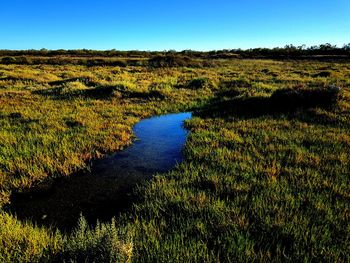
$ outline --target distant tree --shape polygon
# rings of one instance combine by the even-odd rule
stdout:
[[[319,50],[332,50],[337,49],[337,46],[336,45],[332,45],[329,43],[325,43],[327,44],[322,44],[319,46]]]
[[[344,50],[349,51],[350,51],[350,43],[346,44],[343,46],[343,48]]]
[[[283,48],[285,49],[290,50],[295,50],[298,48],[292,44],[289,45],[287,45]]]

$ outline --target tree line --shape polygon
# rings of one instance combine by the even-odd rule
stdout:
[[[229,49],[209,51],[201,51],[189,50],[177,51],[173,50],[159,51],[141,51],[137,50],[123,51],[113,49],[104,51],[98,50],[81,49],[77,50],[49,50],[45,49],[35,50],[0,50],[0,64],[51,64],[55,65],[70,64],[89,65],[93,66],[100,65],[128,66],[145,65],[167,65],[169,64],[180,65],[188,63],[193,64],[195,59],[231,59],[235,58],[240,59],[249,58],[258,59],[262,58],[275,59],[316,59],[320,60],[329,59],[350,59],[350,43],[339,47],[329,43],[308,47],[304,45],[296,46],[291,44],[284,47],[266,48],[238,49]]]

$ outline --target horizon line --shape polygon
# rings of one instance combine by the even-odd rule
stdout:
[[[299,48],[306,49],[313,47],[318,47],[322,45],[330,45],[336,48],[343,48],[347,45],[350,45],[350,40],[349,42],[341,45],[341,46],[337,44],[333,44],[329,42],[319,44],[311,45],[302,44],[300,45],[291,44],[287,44],[283,46],[278,46],[268,47],[264,46],[260,47],[238,48],[228,48],[214,49],[200,50],[188,48],[189,49],[173,49],[155,50],[133,49],[118,49],[114,48],[108,49],[101,49],[81,48],[77,48],[67,49],[63,48],[53,49],[43,47],[43,48],[16,49],[0,48],[0,51],[79,51],[83,50],[90,51],[96,51],[105,52],[109,51],[130,52],[182,52],[186,51],[199,52],[227,51],[231,51],[235,50],[240,51],[245,51],[257,49],[281,49],[289,47],[287,46]]]

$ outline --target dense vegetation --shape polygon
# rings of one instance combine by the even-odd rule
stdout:
[[[161,51],[124,51],[112,50],[100,51],[83,49],[81,50],[48,50],[44,49],[38,50],[0,50],[0,64],[35,65],[45,64],[48,65],[69,65],[102,66],[118,66],[122,67],[133,66],[166,67],[207,67],[213,65],[212,61],[218,59],[277,59],[281,60],[300,59],[306,60],[309,59],[325,61],[339,60],[349,61],[350,57],[350,43],[340,47],[328,43],[315,46],[306,47],[305,45],[298,46],[288,45],[282,48],[278,47],[274,48],[257,48],[244,50],[240,49],[210,51],[208,52],[202,52],[190,50],[184,50],[180,52],[172,50],[160,52]]]
[[[166,54],[151,54],[148,59],[154,64],[101,65],[67,64],[18,65],[11,63],[0,65],[0,199],[2,207],[0,214],[0,262],[66,261],[111,262],[117,261],[162,262],[298,261],[349,262],[350,160],[350,63],[336,62],[256,60],[215,60],[208,62],[187,54],[185,58],[164,58]],[[88,168],[88,160],[122,148],[132,141],[131,126],[141,118],[157,114],[194,109],[196,115],[186,123],[190,133],[185,149],[185,161],[169,173],[156,175],[153,179],[135,189],[135,199],[132,207],[114,221],[89,225],[84,218],[76,217],[78,227],[69,233],[47,226],[37,226],[31,222],[19,220],[7,210],[13,192],[27,192],[34,187],[48,187],[53,178],[72,175],[76,171]],[[35,54],[29,54],[24,58],[31,59]],[[75,57],[77,61],[87,58]]]

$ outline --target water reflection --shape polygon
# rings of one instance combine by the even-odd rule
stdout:
[[[135,185],[148,179],[155,173],[166,172],[182,161],[182,149],[188,133],[183,126],[183,122],[191,117],[191,113],[181,113],[164,115],[143,120],[136,124],[133,129],[137,139],[131,146],[122,151],[93,162],[90,174],[79,174],[56,181],[49,191],[41,191],[35,188],[31,193],[13,195],[12,204],[9,210],[17,215],[19,219],[30,219],[41,225],[58,227],[62,230],[68,230],[75,225],[81,212],[91,222],[95,222],[97,218],[102,221],[107,220],[130,206],[132,199],[132,190]]]

